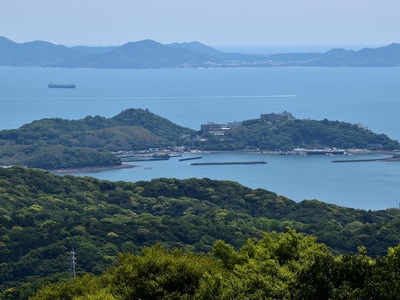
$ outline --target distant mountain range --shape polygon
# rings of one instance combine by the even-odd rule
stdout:
[[[130,42],[118,47],[88,47],[84,46],[68,47],[43,41],[35,41],[23,43],[16,43],[4,37],[0,37],[0,65],[4,66],[88,68],[116,68],[135,69],[158,68],[212,68],[235,67],[267,67],[290,66],[314,66],[337,67],[393,67],[400,66],[400,44],[391,44],[387,46],[378,48],[365,48],[358,51],[339,49],[333,49],[325,53],[280,53],[268,55],[259,55],[223,52],[198,42],[163,44],[150,40],[145,40],[134,42]]]

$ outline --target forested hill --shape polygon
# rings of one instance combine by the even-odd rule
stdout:
[[[108,151],[133,150],[147,149],[151,147],[165,147],[185,144],[194,131],[177,125],[168,120],[143,109],[128,109],[111,118],[107,118],[99,116],[88,116],[80,120],[67,120],[58,118],[38,120],[17,129],[0,131],[0,165],[22,165],[32,167],[38,167],[46,169],[84,167],[91,166],[105,166],[121,164],[120,160]]]
[[[14,165],[52,169],[120,165],[121,161],[111,151],[123,151],[146,150],[150,148],[156,148],[180,146],[193,146],[201,150],[238,150],[249,149],[290,151],[296,148],[313,148],[326,147],[367,149],[372,144],[383,150],[392,150],[400,148],[399,142],[391,139],[383,134],[378,134],[359,126],[345,122],[322,120],[289,120],[271,123],[258,119],[244,121],[241,126],[237,126],[225,131],[223,135],[214,135],[209,132],[200,132],[180,126],[160,116],[154,114],[145,109],[131,109],[125,110],[113,117],[89,116],[79,120],[67,120],[58,118],[42,119],[23,126],[18,129],[0,131],[0,165]]]
[[[200,253],[210,252],[215,241],[221,239],[237,248],[243,245],[248,238],[262,238],[264,232],[281,231],[287,226],[307,235],[312,235],[325,244],[335,253],[355,252],[359,246],[365,246],[370,256],[386,255],[386,249],[400,244],[400,212],[397,208],[381,211],[367,211],[336,206],[313,200],[298,203],[263,189],[251,189],[234,182],[205,179],[158,179],[147,182],[111,182],[88,177],[56,176],[42,170],[15,167],[0,169],[0,287],[4,299],[22,299],[37,287],[45,282],[64,280],[69,276],[68,252],[73,248],[77,252],[76,269],[79,277],[87,272],[98,274],[115,263],[117,252],[137,252],[144,246],[150,246],[158,242],[168,248],[175,247]],[[288,256],[292,250],[288,247]]]
[[[263,299],[284,300],[327,300],[331,299],[364,300],[376,299],[389,300],[398,300],[400,291],[400,271],[398,267],[400,256],[400,246],[389,249],[387,256],[374,259],[368,256],[364,248],[360,248],[358,253],[336,256],[331,254],[323,244],[316,243],[313,238],[304,237],[291,230],[283,234],[265,234],[262,239],[250,239],[238,250],[221,240],[216,242],[211,252],[207,255],[185,252],[176,249],[169,251],[159,244],[145,249],[139,254],[121,254],[118,258],[118,266],[109,269],[100,276],[89,275],[67,282],[44,286],[38,291],[32,300],[75,299],[184,299],[241,300]]]
[[[391,139],[384,134],[378,134],[371,131],[362,126],[345,122],[325,120],[310,120],[306,119],[302,120],[298,119],[275,122],[269,122],[259,119],[245,121],[239,126],[232,127],[230,130],[226,130],[222,136],[209,134],[204,136],[208,140],[200,145],[205,149],[212,150],[235,150],[247,148],[257,148],[261,150],[276,150],[289,151],[295,148],[332,148],[349,149],[353,148],[366,149],[372,145],[379,145],[379,148],[385,150],[392,150],[400,148],[399,142]]]

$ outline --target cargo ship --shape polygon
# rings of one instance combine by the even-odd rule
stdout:
[[[76,86],[75,84],[67,83],[51,83],[51,81],[48,85],[49,88],[75,88]]]

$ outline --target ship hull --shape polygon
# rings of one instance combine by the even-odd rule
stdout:
[[[57,84],[49,83],[48,86],[50,88],[67,88],[72,89],[76,87],[76,85],[74,84]]]

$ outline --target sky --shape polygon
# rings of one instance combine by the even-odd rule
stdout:
[[[231,46],[322,45],[385,45],[400,41],[400,0],[394,0],[96,0],[0,0],[0,35],[19,43],[37,40],[42,40],[70,46],[80,45],[95,46],[118,46],[129,42],[150,39],[163,43],[198,41],[208,45]]]

